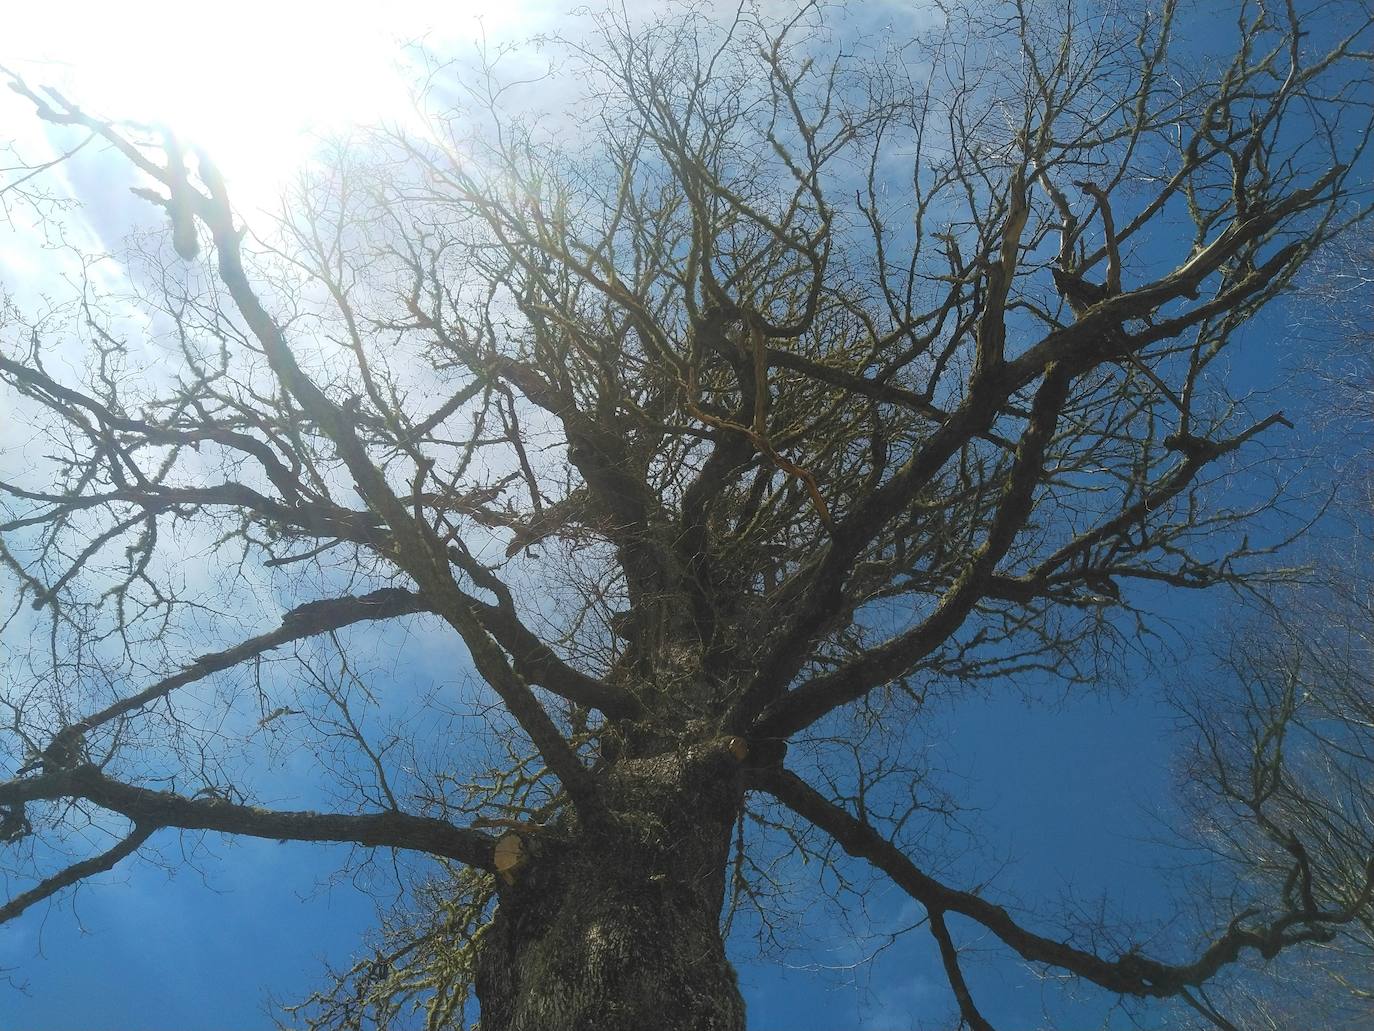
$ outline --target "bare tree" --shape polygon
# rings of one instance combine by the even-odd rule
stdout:
[[[1282,437],[1285,415],[1232,398],[1220,359],[1318,248],[1368,215],[1366,69],[1371,14],[1361,5],[1238,4],[1228,20],[1190,26],[1170,0],[1148,7],[1020,3],[942,8],[927,30],[886,50],[846,50],[820,5],[706,24],[689,13],[646,23],[609,13],[560,45],[567,77],[524,89],[550,107],[578,82],[575,107],[541,112],[492,64],[464,76],[437,62],[427,134],[377,133],[337,153],[294,197],[270,246],[247,234],[215,165],[168,134],[100,118],[60,94],[10,78],[43,118],[122,156],[169,219],[177,261],[146,268],[142,314],[163,349],[152,362],[93,279],[65,308],[6,316],[0,375],[47,442],[33,476],[4,484],[3,566],[18,588],[7,634],[41,617],[23,661],[10,663],[2,709],[12,778],[0,785],[4,841],[31,883],[0,910],[5,919],[181,830],[416,851],[440,864],[417,912],[387,928],[386,944],[301,1012],[314,1027],[382,1026],[418,998],[436,1027],[458,1022],[474,986],[484,1028],[742,1028],[745,1013],[722,933],[722,908],[760,899],[742,827],[750,809],[811,827],[922,905],[965,1027],[988,1028],[961,969],[961,938],[976,927],[1030,963],[1129,998],[1191,1000],[1240,961],[1331,940],[1374,913],[1369,809],[1339,809],[1351,832],[1288,845],[1264,804],[1232,807],[1246,834],[1260,836],[1277,886],[1203,926],[1190,951],[1161,956],[1043,934],[985,892],[938,880],[909,845],[913,769],[899,745],[931,696],[1036,673],[1090,685],[1141,632],[1160,594],[1248,584],[1273,573],[1272,496],[1230,486],[1253,447]],[[364,712],[370,698],[412,690],[405,676],[358,669],[359,629],[382,621],[461,641],[481,682],[482,719],[438,720],[386,727]],[[336,811],[281,811],[254,804],[265,742],[290,733],[319,755]],[[52,868],[74,827],[113,835],[112,846]],[[79,376],[46,360],[66,333],[89,346]],[[1310,822],[1342,803],[1318,788],[1285,801]],[[850,742],[853,772],[834,768],[816,740]],[[183,569],[187,546],[221,575],[203,587]],[[898,743],[889,754],[865,750],[874,726]],[[279,597],[291,605],[275,627],[261,609]],[[1214,787],[1233,786],[1220,744]]]
[[[1365,894],[1374,860],[1374,776],[1374,685],[1370,647],[1374,640],[1366,537],[1359,542],[1364,553],[1325,571],[1324,581],[1280,592],[1273,605],[1230,629],[1206,690],[1197,684],[1185,709],[1197,731],[1198,746],[1190,759],[1189,806],[1202,848],[1216,863],[1194,892],[1222,913],[1282,896],[1292,909],[1328,906],[1337,899],[1355,900]],[[1352,910],[1350,921],[1334,921],[1316,949],[1267,963],[1229,985],[1191,990],[1184,999],[1211,1026],[1285,1029],[1363,1026],[1374,1011],[1374,921]]]
[[[1344,488],[1344,506],[1352,511],[1352,523],[1368,532],[1368,518],[1374,510],[1374,327],[1374,238],[1367,232],[1339,237],[1315,257],[1299,285],[1296,296],[1303,313],[1294,335],[1298,360],[1293,362],[1296,381],[1312,386],[1315,399],[1312,423],[1327,446],[1314,449],[1336,466],[1336,477]]]

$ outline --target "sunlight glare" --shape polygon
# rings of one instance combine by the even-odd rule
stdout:
[[[415,79],[415,52],[405,45],[419,41],[436,48],[466,47],[479,37],[518,32],[535,22],[543,4],[462,0],[392,0],[386,3],[330,3],[246,0],[234,5],[159,1],[122,4],[74,2],[24,5],[6,13],[5,39],[0,40],[0,62],[20,72],[34,86],[52,85],[95,115],[165,125],[186,141],[205,148],[232,181],[239,203],[269,205],[307,158],[318,136],[368,122],[408,123],[414,118],[409,91]]]

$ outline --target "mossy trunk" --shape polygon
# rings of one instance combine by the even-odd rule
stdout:
[[[526,835],[527,859],[502,889],[499,907],[482,940],[476,983],[483,1031],[743,1031],[744,1008],[734,971],[725,955],[719,927],[732,828],[741,804],[738,779],[727,751],[702,748],[695,756],[670,755],[623,761],[604,780],[605,815]]]

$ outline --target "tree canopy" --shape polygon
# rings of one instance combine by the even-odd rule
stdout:
[[[1259,592],[1296,574],[1282,549],[1317,511],[1313,482],[1254,462],[1283,450],[1295,416],[1248,383],[1245,364],[1268,307],[1342,234],[1367,231],[1370,13],[1366,4],[1237,4],[1224,16],[1166,0],[1152,5],[1013,3],[934,5],[907,37],[856,42],[827,6],[589,15],[543,46],[550,70],[532,78],[527,49],[461,67],[434,57],[422,128],[369,129],[327,148],[269,226],[246,221],[212,158],[169,130],[116,119],[11,73],[63,150],[88,138],[127,166],[136,195],[166,222],[121,252],[127,278],[113,288],[95,265],[39,311],[8,303],[0,329],[0,381],[29,437],[0,480],[0,557],[10,589],[0,712],[0,837],[14,886],[3,920],[191,830],[432,856],[415,896],[358,964],[292,1014],[317,1029],[404,1025],[417,1004],[431,1027],[459,1026],[479,1003],[483,1028],[742,1028],[745,1014],[725,945],[736,912],[771,921],[788,855],[813,856],[843,877],[866,865],[916,902],[940,955],[961,1026],[990,1027],[963,973],[969,940],[987,934],[1035,968],[1232,1027],[1217,988],[1248,962],[1369,937],[1374,911],[1367,636],[1297,641],[1310,651],[1247,647],[1231,659],[1245,702],[1234,713],[1201,698],[1194,800],[1241,870],[1179,940],[1156,949],[1106,926],[1071,935],[939,866],[939,829],[955,804],[928,785],[917,744],[927,712],[977,685],[994,692],[1049,677],[1072,699],[1151,650],[1160,610],[1195,592]],[[423,687],[408,675],[406,649],[460,641],[476,684]],[[51,226],[70,216],[33,160],[4,184],[5,198]],[[277,809],[263,779],[302,750],[300,803]]]

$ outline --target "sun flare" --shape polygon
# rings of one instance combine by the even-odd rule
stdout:
[[[539,4],[445,3],[417,0],[377,4],[284,3],[249,0],[232,7],[159,1],[130,4],[73,3],[26,6],[8,14],[0,60],[37,86],[53,86],[99,116],[161,125],[210,153],[231,179],[240,202],[268,203],[305,159],[318,137],[358,124],[409,121],[419,54],[414,44],[448,49],[486,35],[510,33],[535,19]]]

